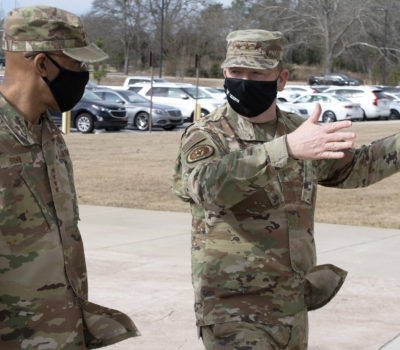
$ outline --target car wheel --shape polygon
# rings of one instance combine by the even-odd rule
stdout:
[[[75,121],[75,125],[78,131],[82,133],[89,133],[93,132],[94,126],[93,116],[89,113],[81,113],[76,117]]]
[[[363,116],[361,120],[364,121],[368,120],[367,119],[367,118],[366,114],[364,110],[362,110],[363,114]]]
[[[329,123],[334,122],[336,121],[336,117],[334,113],[335,112],[330,111],[326,111],[326,113],[325,111],[322,117],[323,122],[325,123]]]
[[[141,112],[136,115],[134,123],[138,130],[143,131],[148,130],[149,124],[149,114],[145,112]]]
[[[395,120],[400,119],[400,114],[397,110],[391,109],[390,112],[390,114],[388,118],[390,120]]]
[[[209,113],[207,110],[203,109],[201,109],[201,118],[202,118],[208,115]]]
[[[167,131],[175,129],[175,125],[167,125],[169,126],[164,126],[163,129],[165,130],[169,130]]]

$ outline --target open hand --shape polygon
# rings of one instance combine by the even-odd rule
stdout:
[[[351,121],[341,121],[322,125],[318,125],[318,120],[321,113],[321,105],[318,103],[310,118],[306,121],[294,131],[288,135],[286,140],[288,152],[291,157],[298,159],[308,160],[323,159],[338,159],[344,157],[344,150],[351,148],[355,144],[351,140],[356,137],[355,132],[335,132],[351,126]]]

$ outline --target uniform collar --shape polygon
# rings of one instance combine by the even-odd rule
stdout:
[[[264,142],[268,141],[266,137],[261,137],[260,132],[256,133],[255,130],[256,124],[252,123],[245,119],[239,116],[228,104],[227,109],[228,114],[230,123],[232,123],[233,129],[240,139],[244,141],[257,141]],[[278,107],[276,107],[276,111],[277,119],[276,118],[277,125],[275,134],[274,139],[287,133],[287,129],[285,124],[284,117]]]
[[[29,130],[27,124],[27,122],[22,115],[21,115],[6,101],[2,95],[0,95],[0,124],[9,130],[20,143],[25,146],[29,146],[39,144],[35,138]],[[53,129],[49,122],[50,114],[46,111],[43,115],[42,119],[42,123],[44,123],[43,129],[42,142],[45,141],[44,137],[50,133],[44,131],[49,131]]]

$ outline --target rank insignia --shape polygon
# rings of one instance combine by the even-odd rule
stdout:
[[[212,146],[208,145],[199,145],[192,150],[187,157],[187,163],[193,163],[207,158],[212,156],[214,154],[215,150]]]

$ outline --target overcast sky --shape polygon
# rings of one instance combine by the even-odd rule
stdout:
[[[87,12],[91,9],[91,4],[93,0],[0,0],[0,9],[3,13],[1,17],[2,17],[15,7],[29,6],[36,5],[45,5],[54,6],[74,13],[79,15],[83,14]],[[225,5],[230,4],[232,0],[218,0]]]

